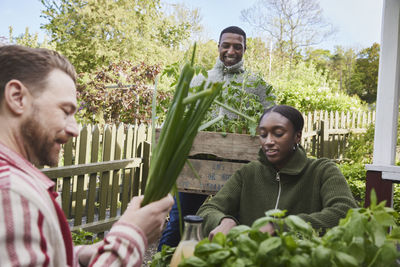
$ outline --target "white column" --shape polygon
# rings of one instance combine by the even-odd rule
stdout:
[[[397,134],[397,123],[399,108],[399,104],[400,52],[399,38],[400,8],[400,0],[385,0],[383,6],[381,41],[380,61],[379,66],[377,100],[374,144],[373,161],[373,165],[395,165],[395,157]]]

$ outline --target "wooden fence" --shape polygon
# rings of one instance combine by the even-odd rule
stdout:
[[[148,172],[150,151],[151,130],[145,125],[109,125],[102,127],[89,125],[82,128],[78,137],[72,139],[64,146],[61,160],[63,163],[61,167],[42,169],[43,173],[57,182],[57,190],[61,193],[62,209],[74,227],[72,230],[79,228],[98,233],[109,229],[111,225],[126,207],[132,197],[144,192]]]
[[[76,138],[71,139],[63,148],[60,167],[41,169],[45,174],[57,182],[57,189],[61,194],[63,210],[73,226],[72,230],[82,229],[97,233],[108,230],[126,208],[128,203],[133,196],[144,193],[149,168],[151,129],[144,125],[122,125],[109,125],[102,127],[89,125],[81,128],[80,135]],[[231,167],[221,174],[221,182],[213,174],[213,168],[221,170],[221,165],[215,161],[212,166],[205,167],[200,160],[193,160],[195,165],[208,187],[204,189],[193,177],[193,173],[188,171],[186,166],[181,175],[178,185],[181,190],[195,191],[206,193],[215,193],[227,178],[238,168],[248,160],[255,159],[259,145],[258,138],[245,135],[229,134],[224,137],[208,138],[209,133],[205,132],[199,134],[195,141],[191,154],[210,154],[217,155],[228,160]],[[349,134],[365,132],[367,126],[375,121],[375,113],[339,113],[316,112],[304,114],[305,124],[303,133],[302,144],[311,155],[318,157],[324,156],[337,159],[342,157]],[[241,144],[236,151],[232,150],[237,144]],[[211,140],[217,140],[215,145]],[[250,153],[255,156],[246,155]]]
[[[344,151],[347,145],[347,140],[351,134],[358,134],[366,132],[368,125],[375,123],[375,112],[339,112],[315,111],[315,112],[303,114],[305,122],[302,139],[302,144],[310,155],[317,157],[325,157],[333,159],[343,159]]]

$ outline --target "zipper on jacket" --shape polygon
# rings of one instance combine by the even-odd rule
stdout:
[[[275,206],[275,210],[276,209],[278,208],[278,204],[280,199],[281,191],[281,183],[280,179],[279,172],[276,173],[276,178],[275,178],[278,183],[278,194]]]

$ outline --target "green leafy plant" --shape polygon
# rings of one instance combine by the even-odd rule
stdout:
[[[171,260],[176,248],[174,247],[170,247],[167,245],[163,245],[161,251],[158,252],[152,256],[152,260],[147,264],[151,267],[158,267],[169,266],[169,264]]]
[[[205,130],[218,132],[237,133],[248,133],[254,136],[256,132],[257,125],[259,118],[262,114],[264,109],[258,96],[247,92],[246,89],[261,87],[265,89],[266,101],[272,104],[274,100],[274,96],[272,94],[273,87],[265,82],[261,77],[249,77],[246,75],[242,83],[233,81],[229,83],[217,98],[217,101],[224,104],[242,114],[244,114],[231,119],[225,115],[223,119],[209,127]],[[221,105],[213,104],[212,111],[207,114],[207,120],[210,121],[216,116]]]
[[[85,231],[82,229],[77,230],[70,233],[72,233],[72,239],[74,244],[77,245],[84,245],[96,243],[96,242],[100,241],[100,239],[96,237],[94,233]]]
[[[322,235],[316,231],[307,223],[297,216],[291,215],[285,217],[285,211],[273,210],[266,212],[266,216],[255,221],[251,227],[242,225],[235,227],[226,235],[218,233],[211,242],[206,238],[199,242],[196,247],[193,256],[184,260],[179,266],[310,266],[341,266],[345,267],[352,266],[398,266],[396,260],[400,255],[396,246],[400,240],[400,229],[394,221],[399,216],[393,209],[385,207],[385,202],[376,204],[376,196],[374,191],[371,195],[371,206],[367,208],[350,209],[345,218],[340,221],[339,225],[328,230]],[[260,232],[259,228],[271,222],[275,225],[275,235]]]

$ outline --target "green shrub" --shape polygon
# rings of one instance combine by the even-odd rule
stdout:
[[[347,181],[354,197],[356,200],[359,207],[363,207],[365,200],[365,182],[366,172],[365,165],[362,163],[352,163],[354,164],[347,163],[343,163],[339,165],[340,169]]]
[[[357,96],[350,96],[338,90],[337,81],[329,80],[322,72],[317,70],[312,64],[300,63],[294,67],[288,64],[274,74],[268,82],[275,88],[276,102],[279,104],[284,104],[292,106],[303,112],[318,110],[337,111],[357,111],[366,110],[367,106]]]
[[[85,231],[81,229],[72,232],[72,238],[74,245],[86,245],[95,243],[99,241],[100,241],[100,239],[96,237],[94,233]]]
[[[355,164],[359,163],[368,164],[372,162],[374,134],[375,127],[372,123],[368,128],[366,134],[351,134],[348,143],[347,147],[345,151],[345,158],[350,160],[350,162]]]

